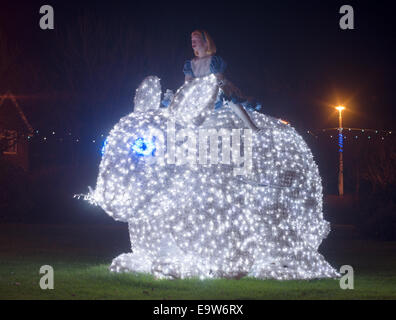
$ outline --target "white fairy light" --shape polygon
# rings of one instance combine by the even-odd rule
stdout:
[[[159,278],[182,278],[193,277],[206,278],[251,276],[256,278],[295,279],[332,278],[340,276],[317,251],[320,244],[330,231],[329,223],[322,218],[322,186],[317,166],[307,145],[295,129],[280,120],[249,110],[251,118],[264,130],[252,136],[252,169],[243,176],[236,176],[233,171],[234,164],[199,164],[186,161],[181,165],[169,164],[170,157],[165,140],[157,132],[162,132],[168,139],[167,126],[169,118],[176,121],[175,131],[188,128],[197,133],[199,129],[243,129],[243,123],[228,106],[215,110],[213,106],[219,90],[216,77],[211,75],[186,82],[176,93],[169,108],[160,108],[161,87],[158,77],[147,77],[136,91],[134,112],[122,118],[115,126],[107,137],[95,190],[91,190],[85,199],[101,207],[114,219],[128,223],[132,252],[123,254],[113,260],[110,270],[117,272],[148,272]],[[241,139],[239,148],[243,151],[245,140]]]

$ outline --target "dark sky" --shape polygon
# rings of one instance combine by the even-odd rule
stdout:
[[[12,41],[22,49],[22,58],[40,66],[44,70],[53,68],[51,57],[54,52],[51,31],[41,31],[38,26],[40,5],[51,4],[55,11],[55,27],[62,32],[72,27],[77,16],[82,12],[94,12],[98,18],[110,24],[121,19],[127,24],[133,24],[144,36],[161,40],[152,45],[146,72],[159,75],[164,88],[175,89],[182,84],[184,77],[182,70],[184,60],[191,58],[190,33],[197,28],[205,29],[213,36],[218,49],[217,54],[228,62],[227,76],[247,94],[263,102],[265,113],[290,120],[296,127],[310,129],[337,126],[337,118],[332,106],[339,103],[345,104],[348,109],[344,115],[345,126],[384,129],[394,129],[393,105],[395,96],[394,91],[394,23],[393,12],[387,1],[260,1],[114,1],[34,1],[4,0],[0,6],[0,26]],[[339,25],[339,8],[344,4],[352,5],[355,12],[355,30],[340,30]],[[168,57],[171,48],[181,55],[170,64]],[[46,87],[36,89],[38,95],[45,96]],[[34,113],[40,114],[40,107],[35,107]],[[29,101],[24,101],[25,106],[29,110]],[[142,51],[133,54],[147,54]],[[153,65],[163,65],[156,69]]]

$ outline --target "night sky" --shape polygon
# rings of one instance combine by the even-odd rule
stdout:
[[[62,57],[62,46],[70,49],[73,39],[67,43],[61,43],[68,31],[73,35],[79,16],[84,14],[94,18],[95,26],[100,25],[106,30],[102,44],[98,36],[97,51],[105,47],[108,53],[112,47],[112,32],[123,35],[123,31],[132,30],[138,47],[128,53],[128,57],[136,60],[136,68],[128,66],[127,75],[119,76],[116,71],[120,60],[118,53],[108,54],[103,61],[103,77],[97,80],[120,89],[116,99],[113,95],[116,89],[106,94],[104,105],[96,109],[106,115],[91,124],[90,130],[99,132],[102,128],[111,128],[120,117],[130,112],[134,91],[146,75],[160,76],[163,88],[177,89],[184,82],[183,65],[185,60],[193,57],[190,38],[191,32],[198,28],[208,30],[217,45],[217,52],[229,65],[225,75],[246,94],[257,98],[264,105],[264,113],[289,120],[296,128],[307,130],[337,126],[337,115],[332,106],[342,103],[349,109],[344,113],[344,126],[360,128],[394,129],[393,109],[394,103],[394,20],[392,11],[387,2],[339,1],[178,1],[35,1],[5,0],[0,5],[0,28],[6,35],[10,45],[18,46],[20,53],[16,58],[15,79],[8,81],[9,72],[1,81],[1,91],[11,90],[20,97],[22,106],[35,127],[46,128],[67,126],[73,119],[86,116],[77,108],[68,106],[69,86],[62,70],[56,71],[61,63],[55,58]],[[55,12],[55,31],[39,29],[39,7],[44,4],[53,5]],[[340,30],[339,25],[339,7],[344,4],[352,5],[355,12],[355,30]],[[80,65],[77,59],[67,67],[76,74],[87,67]],[[81,92],[96,91],[92,87],[96,79],[90,80]],[[86,95],[81,101],[90,101],[93,95]]]

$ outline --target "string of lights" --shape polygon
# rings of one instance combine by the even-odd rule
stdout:
[[[343,128],[343,139],[366,139],[371,140],[375,139],[384,140],[392,135],[392,130],[365,129],[363,128]],[[339,128],[327,128],[313,131],[309,130],[307,132],[308,134],[317,139],[320,137],[327,137],[333,139],[338,139],[339,132]]]
[[[24,136],[29,142],[42,143],[54,142],[58,143],[71,142],[75,144],[82,143],[87,143],[98,144],[101,149],[106,138],[106,134],[101,133],[94,136],[83,138],[77,135],[73,135],[71,132],[63,131],[62,133],[51,130],[44,131],[42,130],[35,130],[31,136]],[[343,133],[343,139],[365,139],[373,141],[377,139],[383,141],[392,135],[392,131],[390,130],[367,129],[357,128],[344,128]],[[316,139],[320,137],[326,137],[330,139],[338,139],[338,128],[329,128],[327,129],[321,129],[313,131],[308,130],[305,132]]]
[[[215,111],[211,107],[214,102],[218,86],[214,74],[185,83],[177,92],[169,108],[160,108],[158,97],[160,93],[159,79],[155,77],[146,78],[137,90],[139,99],[135,99],[135,111],[121,119],[111,131],[106,140],[96,185],[87,195],[83,195],[84,199],[103,208],[105,212],[116,220],[128,223],[132,252],[122,254],[113,260],[109,270],[116,272],[143,272],[150,273],[159,278],[233,278],[247,275],[262,279],[299,279],[332,278],[340,276],[318,252],[318,247],[330,230],[329,223],[323,219],[321,179],[311,151],[295,129],[279,120],[253,111],[249,111],[252,118],[262,131],[252,134],[250,130],[242,132],[241,140],[234,141],[238,156],[241,148],[246,156],[246,141],[251,141],[252,169],[242,176],[235,176],[234,164],[213,163],[197,164],[190,155],[180,164],[169,163],[170,158],[176,155],[177,160],[185,156],[185,147],[190,146],[190,141],[180,140],[175,150],[169,147],[158,132],[166,132],[166,141],[175,133],[167,131],[168,120],[176,120],[175,130],[180,133],[187,129],[194,133],[202,129],[240,130],[244,125],[228,106]],[[221,139],[218,151],[230,141]]]
[[[103,143],[106,137],[106,135],[102,133],[92,137],[88,138],[82,138],[78,135],[74,135],[70,132],[62,133],[50,130],[50,131],[35,130],[32,136],[24,136],[30,142],[34,141],[35,142],[39,142],[43,143],[51,141],[62,143],[67,141],[77,143],[83,142],[98,143]]]

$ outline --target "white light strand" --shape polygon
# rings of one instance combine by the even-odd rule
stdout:
[[[252,160],[252,171],[244,176],[235,176],[233,172],[234,164],[212,164],[200,165],[186,160],[182,165],[169,164],[169,155],[166,144],[157,133],[161,131],[167,139],[167,124],[170,119],[176,120],[175,131],[188,127],[195,132],[202,128],[225,129],[229,130],[243,128],[243,123],[228,106],[215,110],[213,106],[218,90],[216,78],[212,75],[183,84],[177,92],[169,108],[159,108],[161,89],[158,77],[147,77],[137,90],[135,101],[135,112],[123,117],[110,133],[107,139],[95,190],[91,191],[84,199],[100,206],[115,220],[128,222],[132,252],[123,254],[113,260],[110,270],[117,272],[148,272],[159,278],[182,278],[193,277],[206,278],[251,276],[257,278],[294,279],[332,278],[340,276],[317,251],[320,244],[330,231],[329,223],[322,218],[322,186],[317,166],[309,149],[304,141],[290,125],[286,125],[279,120],[254,111],[248,111],[253,120],[264,131],[253,135]],[[176,154],[180,154],[180,143],[176,147]],[[243,131],[240,147],[243,151]],[[223,147],[220,140],[219,151]]]

